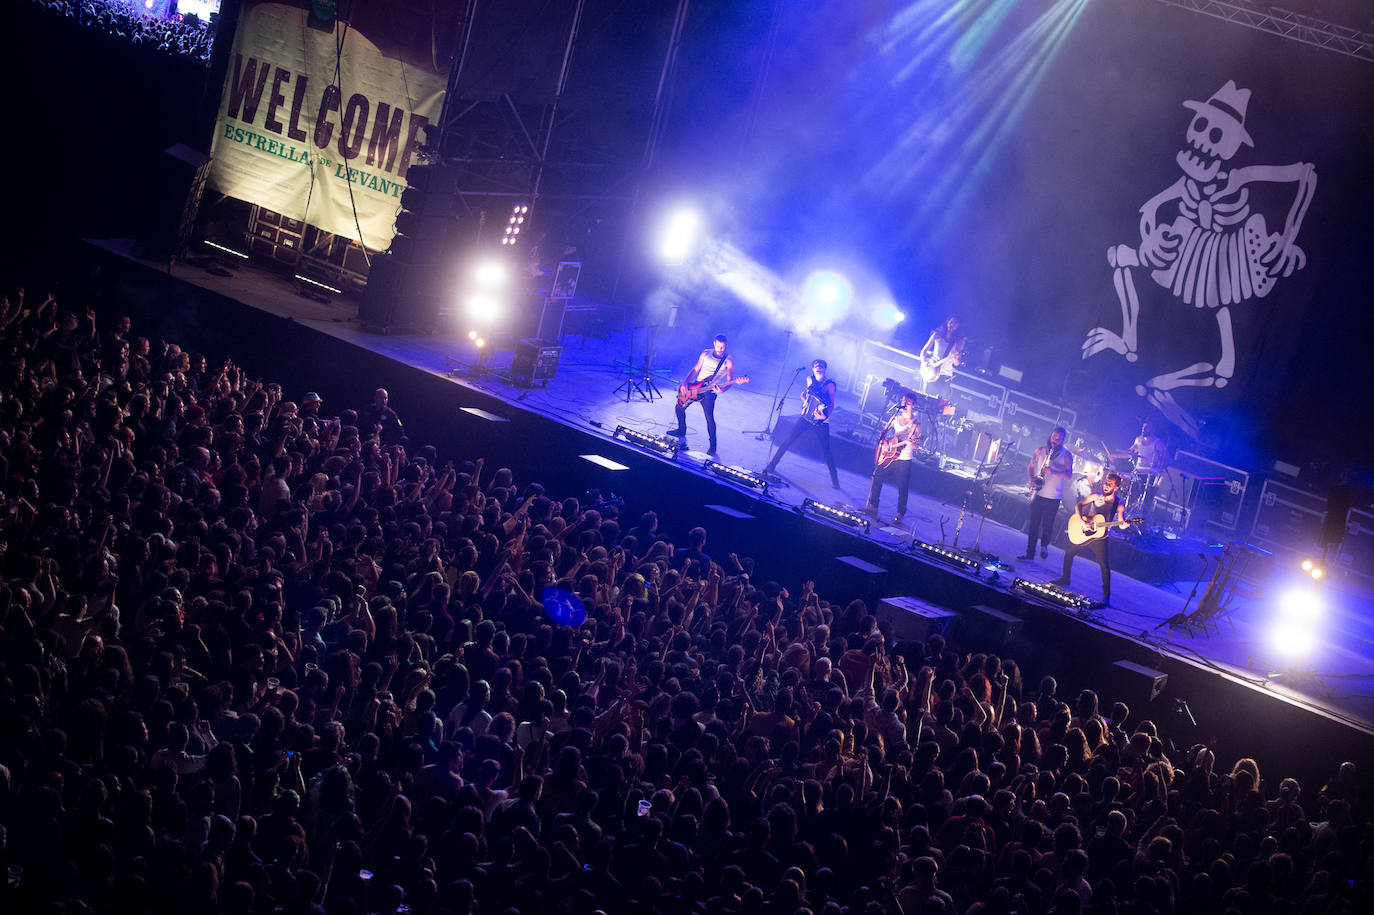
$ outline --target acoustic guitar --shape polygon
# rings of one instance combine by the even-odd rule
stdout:
[[[920,443],[920,438],[917,433],[920,424],[913,422],[904,435],[881,440],[877,443],[874,458],[876,468],[884,468],[890,466],[899,456],[904,447],[910,442]]]
[[[1116,526],[1116,522],[1110,521],[1102,514],[1096,514],[1090,518],[1081,515],[1076,511],[1070,514],[1066,533],[1074,545],[1105,538],[1110,531],[1111,527]],[[1124,520],[1126,525],[1135,525],[1144,523],[1145,519],[1141,517]]]

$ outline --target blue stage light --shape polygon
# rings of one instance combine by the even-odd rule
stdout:
[[[807,316],[819,329],[826,329],[846,313],[849,307],[853,294],[852,284],[844,275],[832,270],[822,270],[811,273],[807,278],[803,287],[803,301]]]

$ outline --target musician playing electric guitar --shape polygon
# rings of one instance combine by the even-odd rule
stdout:
[[[840,488],[837,470],[831,450],[829,435],[829,419],[835,405],[837,387],[835,381],[826,377],[827,363],[822,359],[815,359],[811,365],[812,373],[802,394],[802,412],[790,433],[763,470],[766,475],[774,474],[781,458],[800,437],[810,430],[814,431],[819,440],[834,489]]]
[[[702,351],[697,361],[680,385],[676,408],[677,425],[667,433],[682,439],[686,436],[686,406],[694,399],[700,403],[705,417],[709,441],[708,454],[716,455],[717,449],[717,430],[714,414],[715,402],[719,392],[735,383],[733,359],[726,354],[727,337],[719,333],[713,340],[711,349]]]
[[[1073,477],[1073,456],[1063,445],[1067,430],[1056,426],[1045,444],[1036,451],[1028,467],[1028,477],[1031,499],[1027,547],[1022,560],[1035,559],[1036,545],[1039,540],[1041,559],[1048,556],[1047,548],[1053,538],[1055,520],[1065,485]]]
[[[883,482],[889,479],[895,480],[898,488],[897,515],[891,520],[894,525],[903,521],[907,505],[912,457],[922,442],[921,427],[914,414],[915,402],[910,396],[903,396],[899,412],[890,419],[882,431],[875,453],[875,464],[870,491],[864,513],[877,518]]]
[[[922,393],[943,397],[948,390],[954,367],[962,363],[966,342],[964,335],[959,331],[960,323],[958,316],[950,316],[945,323],[934,330],[919,354],[921,362],[920,372],[922,383]]]
[[[1116,494],[1121,481],[1120,474],[1113,472],[1104,477],[1102,493],[1089,495],[1078,503],[1074,515],[1090,518],[1094,515],[1100,515],[1109,522],[1124,530],[1129,526],[1124,516],[1124,505]],[[1065,550],[1061,577],[1050,583],[1064,587],[1069,586],[1072,562],[1081,552],[1092,551],[1100,567],[1102,582],[1102,601],[1104,605],[1110,604],[1111,578],[1108,543],[1106,536],[1098,536],[1079,543],[1073,543]]]

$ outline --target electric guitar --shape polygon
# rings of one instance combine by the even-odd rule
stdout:
[[[904,447],[910,442],[920,443],[920,439],[918,433],[919,427],[918,423],[913,422],[904,435],[879,440],[876,447],[874,458],[876,468],[884,468],[890,466],[899,456]]]
[[[677,405],[683,406],[696,401],[706,393],[722,393],[732,386],[748,383],[750,379],[746,374],[734,378],[730,381],[722,383],[718,382],[710,382],[705,380],[693,383],[679,385],[677,399]]]
[[[919,373],[923,381],[927,384],[933,383],[943,376],[953,374],[953,368],[958,362],[961,355],[960,351],[955,349],[941,359],[935,360],[922,357],[922,363],[919,369]]]
[[[1067,530],[1067,534],[1072,544],[1076,545],[1091,541],[1105,538],[1109,532],[1111,527],[1116,526],[1116,522],[1110,521],[1101,513],[1088,518],[1075,511],[1070,514]],[[1124,524],[1132,525],[1144,523],[1145,519],[1141,517],[1125,519]]]

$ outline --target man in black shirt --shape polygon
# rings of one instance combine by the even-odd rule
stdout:
[[[1123,530],[1127,527],[1124,517],[1124,505],[1116,494],[1122,478],[1116,473],[1109,473],[1103,481],[1103,492],[1099,494],[1090,494],[1078,503],[1074,513],[1080,517],[1090,518],[1094,515],[1100,514]],[[1110,604],[1111,579],[1108,547],[1104,531],[1102,536],[1069,546],[1065,550],[1061,577],[1051,583],[1065,587],[1069,586],[1072,563],[1079,554],[1086,551],[1091,551],[1099,563],[1102,580],[1102,604]]]

